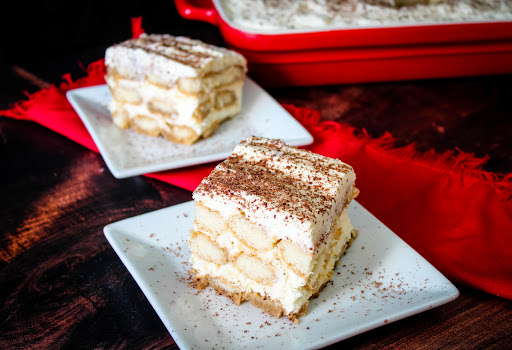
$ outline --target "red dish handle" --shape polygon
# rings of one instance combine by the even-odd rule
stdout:
[[[179,14],[183,17],[190,20],[197,20],[206,22],[210,23],[214,25],[218,25],[218,14],[211,0],[174,0],[175,4]]]

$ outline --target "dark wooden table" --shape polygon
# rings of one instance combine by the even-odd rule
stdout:
[[[73,349],[111,348],[122,349],[176,348],[173,340],[135,282],[104,237],[102,229],[108,223],[190,200],[191,192],[141,176],[120,180],[113,178],[100,156],[34,123],[0,118],[0,199],[0,303],[0,348]],[[493,76],[440,80],[314,87],[268,89],[278,101],[318,109],[324,119],[349,123],[377,137],[388,131],[397,138],[397,146],[415,142],[419,150],[435,149],[439,152],[456,148],[490,158],[484,169],[503,173],[512,171],[512,76]],[[348,339],[338,344],[346,349],[379,348],[417,348],[504,349],[512,347],[512,301],[494,296],[457,284],[461,294],[458,299],[448,304]],[[22,90],[34,91],[43,81],[58,82],[60,75],[75,68],[77,56],[86,63],[101,57],[105,42],[66,56],[50,57],[36,63],[21,57],[8,57],[4,60],[0,108],[22,97]],[[220,41],[218,32],[208,25],[186,23],[175,17],[181,32],[213,42]],[[154,17],[153,27],[176,34],[176,27],[159,26]],[[11,69],[14,64],[35,75],[34,77]]]

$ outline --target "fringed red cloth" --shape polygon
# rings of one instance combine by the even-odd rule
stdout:
[[[512,174],[500,175],[483,171],[480,167],[487,161],[461,151],[438,154],[431,152],[419,155],[413,147],[393,148],[394,139],[388,134],[374,140],[364,132],[358,132],[352,127],[333,122],[320,121],[319,112],[285,104],[286,109],[314,135],[314,144],[305,148],[323,155],[338,158],[354,167],[357,175],[357,186],[362,191],[357,200],[450,279],[512,300]],[[70,138],[94,151],[99,152],[83,124],[65,97],[65,92],[70,89],[104,83],[105,66],[102,59],[88,66],[87,76],[74,82],[67,74],[62,84],[29,95],[28,100],[17,103],[13,108],[0,113],[8,117],[33,121]],[[207,176],[216,164],[211,163],[202,165],[146,175],[189,190],[194,190],[203,177]],[[134,23],[134,37],[141,33],[140,23]]]

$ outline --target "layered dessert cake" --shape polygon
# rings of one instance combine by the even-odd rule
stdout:
[[[186,37],[175,37],[164,34],[142,34],[139,38],[126,41],[108,48],[105,55],[105,61],[107,69],[106,81],[112,94],[113,99],[109,106],[113,121],[120,128],[133,128],[140,132],[153,136],[161,135],[172,141],[190,145],[199,139],[210,136],[222,121],[237,114],[241,109],[242,87],[247,68],[247,63],[243,56],[233,51],[206,44]]]
[[[196,288],[201,289],[209,285],[238,304],[246,300],[276,317],[284,315],[294,321],[307,313],[309,301],[328,282],[339,259],[357,235],[347,215],[347,206],[359,192],[355,185],[355,174],[352,167],[338,160],[288,146],[281,141],[252,136],[245,139],[236,147],[230,157],[215,168],[209,176],[205,178],[194,192],[195,210],[194,226],[189,241],[191,252],[191,272]]]

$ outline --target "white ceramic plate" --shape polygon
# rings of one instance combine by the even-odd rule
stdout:
[[[458,297],[459,292],[448,280],[422,257],[354,200],[349,208],[349,215],[354,226],[359,229],[359,236],[341,259],[332,279],[322,291],[319,297],[311,301],[308,314],[300,319],[300,324],[295,324],[285,318],[277,319],[264,313],[247,302],[239,306],[208,288],[199,292],[188,285],[189,253],[187,238],[193,223],[193,202],[188,202],[124,220],[106,226],[104,230],[106,237],[150,302],[177,344],[182,349],[212,349],[311,349],[323,347],[369,330],[452,301]]]
[[[215,161],[227,158],[238,143],[247,136],[253,135],[281,139],[291,146],[303,146],[313,143],[313,138],[305,128],[300,125],[284,108],[250,78],[246,78],[243,90],[242,111],[236,116],[220,125],[213,135],[190,146],[178,144],[168,141],[162,137],[152,137],[138,133],[133,130],[123,130],[118,128],[113,124],[107,106],[112,97],[107,85],[101,85],[70,90],[66,93],[67,98],[85,125],[99,149],[109,169],[116,178],[124,178],[154,172],[178,168]]]

